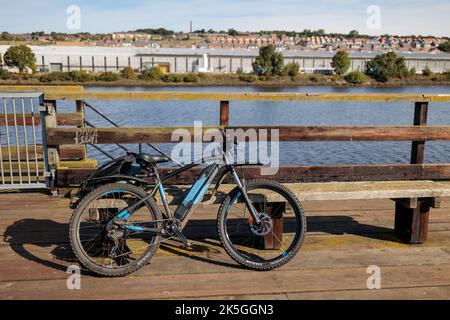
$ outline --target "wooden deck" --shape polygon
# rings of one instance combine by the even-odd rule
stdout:
[[[0,299],[175,299],[179,298],[262,299],[450,299],[450,200],[444,200],[441,208],[431,210],[428,242],[423,245],[404,245],[393,236],[394,212],[394,202],[386,200],[336,201],[304,202],[308,221],[308,231],[303,248],[293,261],[278,270],[267,272],[254,272],[241,268],[226,255],[216,239],[215,223],[216,207],[201,208],[188,225],[187,234],[195,244],[193,250],[182,250],[176,242],[163,245],[150,264],[131,276],[117,279],[101,278],[84,273],[81,279],[81,290],[70,290],[66,289],[67,266],[76,263],[67,240],[67,228],[71,211],[68,207],[68,199],[32,193],[0,194]],[[367,290],[366,283],[368,276],[366,268],[374,264],[381,268],[381,290]]]

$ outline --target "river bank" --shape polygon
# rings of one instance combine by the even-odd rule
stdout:
[[[348,82],[342,77],[335,75],[304,74],[293,77],[285,76],[263,77],[250,76],[246,77],[235,74],[200,74],[193,78],[186,78],[184,74],[171,77],[169,81],[160,79],[156,80],[126,79],[120,77],[114,80],[104,81],[100,80],[66,81],[55,80],[55,82],[42,77],[46,74],[24,75],[15,74],[9,79],[0,79],[0,85],[81,85],[89,87],[95,86],[112,87],[145,87],[149,88],[166,87],[196,87],[223,86],[246,87],[251,86],[268,88],[314,86],[340,87],[387,88],[413,86],[450,86],[450,78],[449,74],[433,74],[429,76],[419,75],[412,76],[400,79],[392,79],[387,82],[378,82],[369,78],[366,83],[358,84],[353,84]]]

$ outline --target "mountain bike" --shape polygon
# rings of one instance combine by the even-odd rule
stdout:
[[[160,177],[158,170],[158,164],[171,161],[169,156],[130,153],[99,168],[81,187],[81,197],[71,218],[69,231],[70,243],[77,258],[86,268],[100,275],[114,277],[127,275],[145,266],[155,254],[161,242],[176,238],[185,246],[191,245],[184,235],[183,231],[194,210],[201,202],[207,191],[211,189],[209,203],[216,199],[217,191],[227,176],[231,175],[235,187],[223,200],[218,211],[217,220],[217,229],[220,241],[228,254],[239,264],[255,270],[271,270],[287,263],[297,254],[302,244],[306,228],[305,216],[299,201],[293,193],[283,185],[274,181],[260,179],[247,182],[239,177],[237,168],[245,164],[236,164],[231,160],[236,148],[227,147],[237,142],[222,132],[223,140],[223,151],[220,156],[206,158],[181,167]],[[188,191],[182,194],[180,204],[172,212],[164,183],[183,172],[206,163],[207,164]],[[158,194],[163,208],[157,206]],[[215,187],[211,188],[215,179]]]

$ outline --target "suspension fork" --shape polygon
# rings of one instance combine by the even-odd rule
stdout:
[[[237,185],[239,190],[243,196],[247,207],[250,212],[251,215],[255,222],[255,224],[259,224],[261,221],[257,212],[250,200],[246,191],[246,187],[245,186],[242,182],[237,173],[234,166],[230,166],[230,169],[234,180]]]

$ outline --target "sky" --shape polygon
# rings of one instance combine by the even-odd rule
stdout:
[[[326,32],[337,32],[346,33],[354,29],[364,34],[377,35],[381,34],[450,36],[450,0],[360,0],[310,0],[306,1],[284,0],[124,0],[113,0],[0,0],[0,30],[12,33],[22,33],[35,31],[56,32],[94,32],[104,33],[134,30],[140,28],[154,28],[163,27],[176,31],[189,31],[189,21],[192,20],[194,30],[203,29],[227,30],[233,28],[240,31],[283,30],[325,29]],[[73,12],[67,13],[67,8],[74,5],[80,8],[79,20]],[[78,24],[67,24],[68,21],[80,21],[79,29],[72,29]]]

